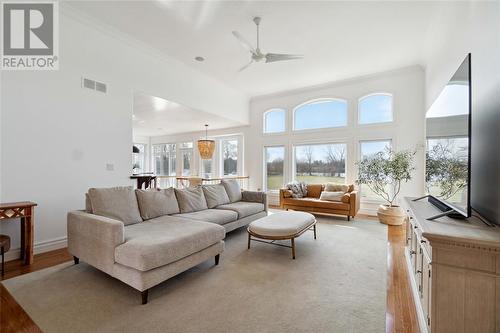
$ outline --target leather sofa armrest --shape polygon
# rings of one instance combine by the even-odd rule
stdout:
[[[246,191],[242,191],[242,201],[249,202],[255,202],[264,204],[267,209],[267,195],[265,192],[255,191],[248,191],[244,190]]]
[[[281,188],[283,189],[280,189],[280,198],[279,196],[280,202],[280,208],[284,209],[284,199],[292,197],[292,191],[285,188]]]
[[[356,190],[346,193],[346,195],[349,195],[349,205],[350,203],[349,215],[353,217],[356,215],[359,210],[360,206],[360,195],[358,191]]]
[[[124,242],[124,226],[123,222],[113,219],[81,211],[72,211],[67,214],[68,251],[73,255],[102,270],[108,273],[114,263],[115,248]]]

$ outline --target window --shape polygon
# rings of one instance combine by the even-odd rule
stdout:
[[[153,152],[154,170],[155,174],[160,175],[167,175],[176,176],[176,144],[154,144],[153,147]]]
[[[238,139],[221,139],[221,156],[222,164],[223,176],[234,176],[238,175]]]
[[[273,109],[264,113],[264,133],[277,133],[285,131],[285,125],[286,111],[281,109]]]
[[[191,174],[191,164],[193,152],[193,142],[186,142],[180,144],[180,149],[182,165],[182,176],[190,176]]]
[[[284,146],[277,146],[273,147],[264,147],[265,161],[265,170],[266,174],[265,179],[265,186],[267,190],[279,190],[284,184],[284,166],[285,150]]]
[[[324,183],[328,182],[345,183],[346,149],[346,144],[316,144],[312,145],[298,145],[294,147],[295,169],[295,175],[294,179],[298,181],[303,181],[307,183]]]
[[[203,178],[212,178],[213,175],[214,177],[213,164],[213,159],[202,159],[201,162],[201,173]]]
[[[359,124],[368,124],[389,122],[393,121],[392,100],[392,95],[388,94],[378,93],[377,94],[373,94],[363,97],[359,100],[358,109],[358,120]]]
[[[365,159],[376,154],[380,152],[387,152],[391,147],[391,140],[377,140],[373,141],[360,141],[360,158]],[[374,193],[367,185],[363,184],[360,187],[361,197],[365,199],[379,201],[381,200],[379,196]]]
[[[348,114],[347,107],[347,102],[343,100],[331,99],[323,99],[302,104],[295,108],[294,113],[294,130],[302,130],[326,128],[347,126],[347,118]]]
[[[139,153],[132,153],[132,159],[133,167],[132,165],[133,173],[136,173],[134,174],[140,173],[145,171],[145,156],[146,146],[145,144],[141,144],[135,143],[137,144],[132,144],[139,149]]]

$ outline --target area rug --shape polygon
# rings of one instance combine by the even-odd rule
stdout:
[[[385,332],[387,227],[374,221],[356,220],[352,222],[322,216],[318,221],[318,238],[314,241],[312,232],[307,232],[296,240],[296,260],[291,259],[290,249],[254,242],[251,249],[247,251],[247,236],[245,228],[229,233],[226,238],[226,248],[218,267],[210,260],[173,278],[150,290],[149,303],[141,306],[139,292],[82,262],[78,265],[67,263],[4,281],[4,286],[44,332],[293,332]]]

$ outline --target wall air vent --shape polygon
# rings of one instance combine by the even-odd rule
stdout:
[[[82,78],[82,88],[85,88],[105,93],[107,92],[107,85],[104,83],[100,82],[87,78]]]

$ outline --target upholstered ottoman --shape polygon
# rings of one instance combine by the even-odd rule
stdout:
[[[292,249],[292,258],[295,259],[295,243],[294,239],[298,237],[306,231],[309,230],[314,230],[314,239],[316,239],[316,219],[312,214],[304,212],[287,211],[283,212],[275,213],[251,222],[247,229],[248,233],[248,248],[249,250],[251,241],[256,241],[279,246],[287,247]],[[288,240],[289,238],[291,242],[291,246],[290,246],[274,242],[278,240]],[[261,239],[270,240],[272,241],[265,241]]]

